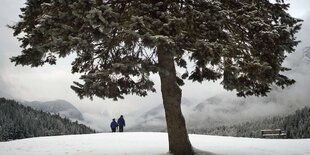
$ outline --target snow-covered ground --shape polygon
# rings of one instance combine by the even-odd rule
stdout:
[[[76,135],[62,136],[46,137],[32,138],[7,142],[0,142],[0,155],[168,155],[168,141],[166,133],[159,133],[129,132],[127,133],[103,133],[84,135]],[[190,135],[190,139],[197,152],[201,155],[217,154],[218,155],[310,155],[310,139],[262,139],[246,138],[226,137],[202,135]]]

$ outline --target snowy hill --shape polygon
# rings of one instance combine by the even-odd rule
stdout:
[[[133,133],[106,133],[82,135],[56,136],[54,137],[43,137],[18,140],[7,142],[0,142],[0,155],[41,155],[45,154],[56,155],[113,155],[168,155],[168,141],[166,133],[142,133],[144,132],[137,133],[131,132]],[[190,139],[196,151],[200,155],[298,155],[310,155],[310,139],[263,139],[245,138],[225,137],[201,135],[190,135]],[[213,152],[211,153],[205,151],[207,151]]]

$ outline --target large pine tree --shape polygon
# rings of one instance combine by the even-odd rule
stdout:
[[[27,0],[20,16],[21,20],[16,25],[10,26],[14,31],[15,36],[20,35],[22,54],[10,59],[17,65],[29,65],[35,67],[43,65],[44,63],[55,64],[58,57],[65,57],[74,53],[75,59],[72,63],[72,73],[83,73],[82,77],[83,83],[74,82],[72,89],[81,97],[94,97],[120,99],[129,94],[144,96],[150,91],[155,91],[154,84],[149,76],[154,73],[159,73],[161,81],[161,89],[168,131],[170,152],[178,155],[182,154],[189,155],[194,153],[188,137],[180,106],[182,93],[180,87],[185,79],[201,82],[205,80],[220,80],[225,89],[238,91],[238,96],[257,95],[266,95],[270,90],[272,85],[285,86],[291,85],[295,82],[280,73],[289,69],[281,66],[286,53],[291,53],[297,44],[294,35],[300,28],[300,20],[291,17],[287,12],[289,5],[282,0],[272,2],[265,0],[131,0]],[[183,68],[183,73],[176,73],[176,66]],[[195,65],[188,67],[189,62]]]

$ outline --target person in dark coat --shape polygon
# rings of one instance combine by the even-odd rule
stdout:
[[[124,128],[126,124],[125,123],[125,119],[124,121],[123,115],[121,115],[117,122],[118,122],[119,128],[119,132],[123,132],[123,128]]]
[[[112,119],[112,121],[110,125],[112,132],[116,132],[116,130],[118,126],[118,123],[114,120],[116,119]]]

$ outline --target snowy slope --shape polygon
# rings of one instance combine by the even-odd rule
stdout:
[[[83,135],[57,136],[53,137],[43,137],[18,140],[7,142],[0,142],[0,154],[3,155],[78,155],[155,155],[167,155],[168,147],[167,133],[156,133],[130,132],[128,133],[106,133]],[[208,155],[212,154],[225,155],[310,155],[310,139],[263,139],[245,138],[225,137],[201,135],[190,135],[190,138],[193,145],[198,151],[200,155]],[[209,151],[213,153],[205,152]]]

